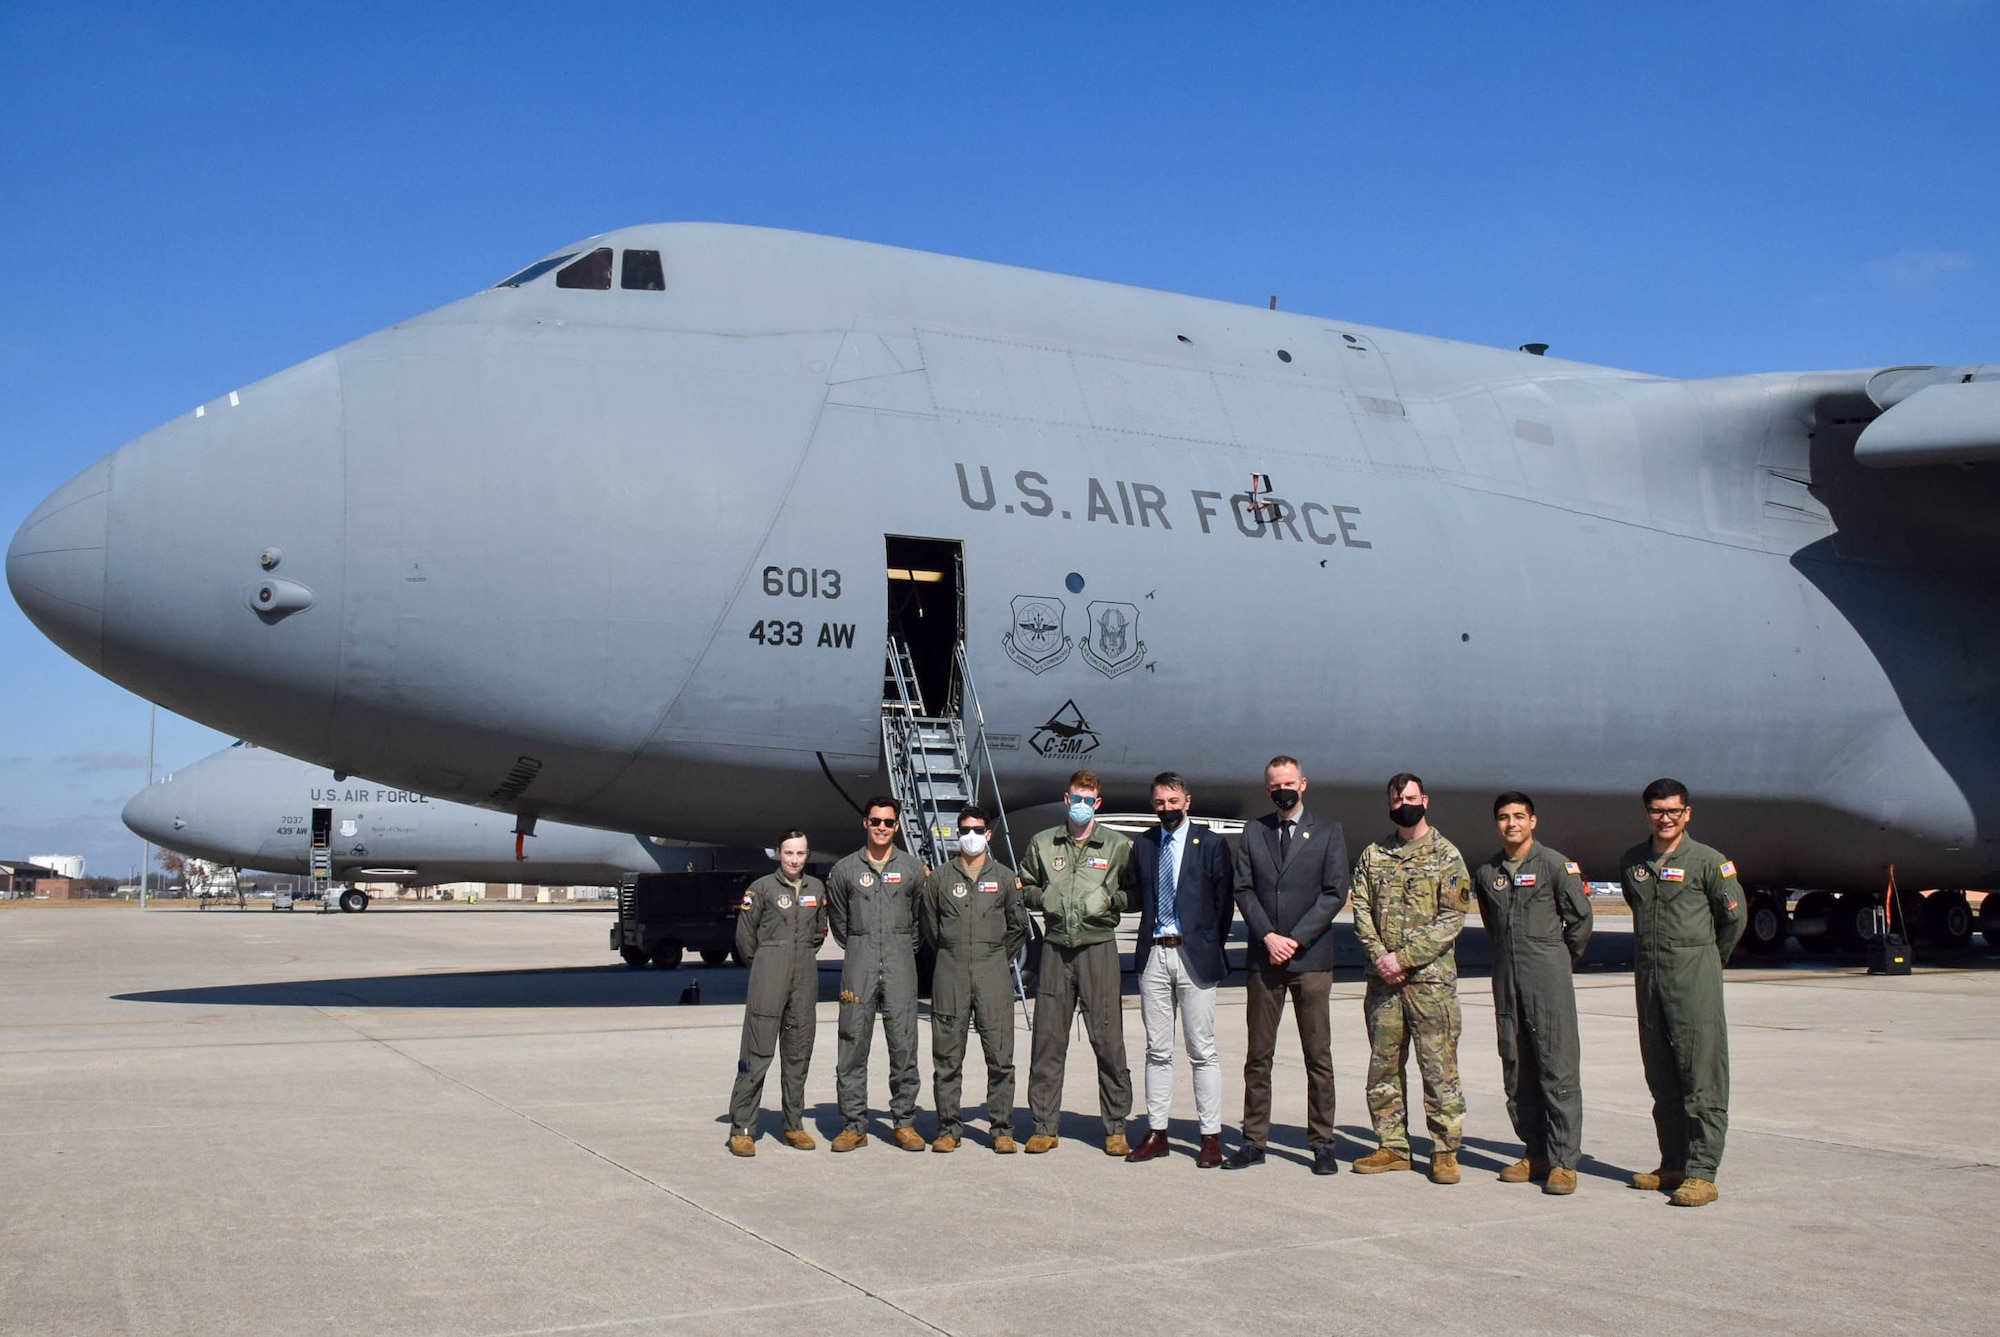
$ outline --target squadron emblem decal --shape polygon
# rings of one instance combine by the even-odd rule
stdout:
[[[1057,666],[1069,656],[1074,641],[1064,633],[1065,606],[1062,599],[1051,596],[1017,596],[1011,601],[1012,619],[1010,629],[1003,639],[1003,648],[1011,659],[1034,674],[1039,675]]]
[[[1091,632],[1082,645],[1082,655],[1091,666],[1108,678],[1114,678],[1139,666],[1144,660],[1147,646],[1136,636],[1139,611],[1134,603],[1095,601],[1086,606]]]

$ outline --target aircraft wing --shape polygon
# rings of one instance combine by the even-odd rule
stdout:
[[[1866,389],[1871,400],[1885,411],[1860,434],[1853,451],[1857,463],[1874,468],[1976,463],[2000,459],[2000,365],[1944,368],[1893,368],[1872,376]]]

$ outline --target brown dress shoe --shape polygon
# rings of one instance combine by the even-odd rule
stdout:
[[[893,1138],[898,1147],[907,1151],[924,1151],[927,1145],[923,1138],[911,1127],[905,1126],[894,1129]]]
[[[1543,1194],[1556,1195],[1572,1195],[1577,1189],[1577,1173],[1574,1169],[1551,1168],[1542,1189]]]
[[[1684,1178],[1669,1200],[1671,1205],[1682,1207],[1699,1207],[1715,1202],[1719,1197],[1719,1190],[1712,1181],[1691,1177]]]
[[[1025,1151],[1029,1154],[1042,1154],[1054,1149],[1059,1143],[1059,1137],[1052,1135],[1036,1133],[1029,1138],[1025,1146]]]
[[[728,1148],[731,1154],[740,1157],[751,1157],[755,1155],[754,1141],[750,1136],[742,1134],[733,1134],[728,1141]]]
[[[1413,1164],[1407,1155],[1385,1148],[1380,1148],[1374,1152],[1353,1162],[1354,1172],[1362,1174],[1373,1174],[1397,1171],[1410,1171]]]
[[[1679,1188],[1685,1178],[1681,1172],[1667,1170],[1663,1168],[1652,1172],[1643,1172],[1634,1174],[1629,1181],[1632,1188],[1645,1191],[1673,1191]]]
[[[1109,1135],[1104,1144],[1104,1152],[1109,1156],[1122,1158],[1130,1154],[1131,1149],[1128,1140],[1123,1133]]]
[[[1524,1157],[1499,1172],[1498,1178],[1500,1182],[1511,1183],[1539,1182],[1547,1178],[1550,1171],[1547,1164],[1531,1157]]]
[[[1170,1145],[1164,1132],[1154,1130],[1148,1132],[1137,1148],[1132,1150],[1125,1158],[1128,1162],[1138,1163],[1167,1156],[1170,1152]]]
[[[1202,1134],[1199,1151],[1196,1160],[1196,1166],[1200,1169],[1215,1168],[1221,1164],[1223,1157],[1219,1134]]]
[[[960,1141],[955,1137],[948,1135],[941,1135],[933,1141],[930,1148],[932,1152],[941,1154],[956,1151]]]
[[[867,1145],[869,1139],[866,1133],[850,1130],[845,1130],[833,1139],[830,1149],[835,1152],[847,1152]]]
[[[808,1133],[801,1129],[787,1130],[784,1134],[784,1140],[791,1147],[804,1151],[814,1151],[817,1146],[816,1140]]]
[[[1009,1132],[997,1132],[992,1135],[992,1148],[995,1153],[1002,1154],[1012,1154],[1019,1150],[1016,1143]]]
[[[1430,1182],[1443,1185],[1449,1185],[1461,1182],[1461,1173],[1456,1152],[1446,1151],[1433,1151],[1430,1160],[1428,1175]]]

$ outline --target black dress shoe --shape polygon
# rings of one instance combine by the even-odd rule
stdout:
[[[1314,1163],[1311,1171],[1316,1175],[1336,1175],[1340,1170],[1334,1147],[1329,1144],[1320,1146],[1314,1149]]]
[[[1262,1164],[1265,1159],[1265,1149],[1246,1143],[1220,1162],[1223,1169],[1240,1169]]]
[[[1165,1133],[1158,1131],[1149,1131],[1136,1148],[1132,1149],[1124,1159],[1129,1162],[1137,1163],[1167,1156],[1170,1152],[1170,1145]]]
[[[1201,1136],[1200,1148],[1196,1160],[1197,1169],[1217,1168],[1223,1161],[1219,1135],[1205,1134]]]

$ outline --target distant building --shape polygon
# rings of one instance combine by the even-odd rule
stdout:
[[[0,895],[9,898],[58,899],[65,900],[83,894],[72,879],[62,876],[53,869],[30,860],[0,860]]]
[[[80,881],[85,875],[85,860],[84,856],[47,854],[32,855],[30,861],[39,866],[50,869],[63,878]]]

